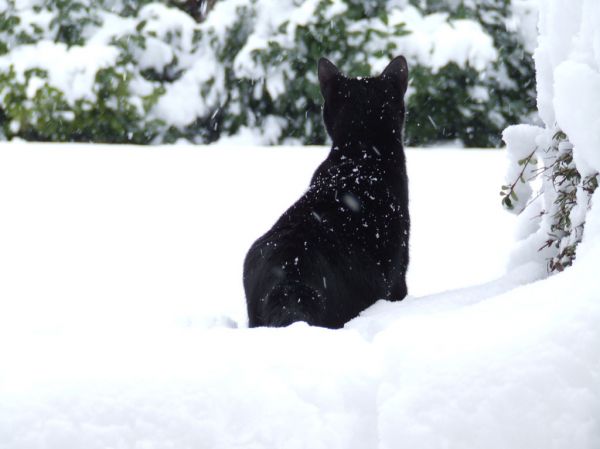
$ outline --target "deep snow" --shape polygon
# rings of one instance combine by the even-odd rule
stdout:
[[[326,148],[164,147],[149,148],[65,145],[3,145],[0,169],[0,208],[7,219],[0,221],[0,271],[5,279],[0,284],[1,296],[12,299],[10,309],[0,314],[0,329],[15,327],[37,330],[115,326],[171,326],[175,322],[204,326],[222,313],[242,323],[245,319],[241,273],[243,258],[251,245],[307,187],[313,171],[328,152]],[[409,275],[410,293],[418,296],[486,281],[502,275],[513,240],[510,229],[515,219],[500,210],[497,191],[505,165],[504,156],[497,151],[409,151],[409,170],[413,218],[411,266]]]
[[[598,449],[600,443],[600,287],[597,281],[600,242],[584,237],[575,266],[546,280],[530,283],[541,275],[536,264],[502,276],[511,245],[514,217],[501,211],[499,194],[506,158],[500,151],[424,150],[408,152],[413,224],[409,286],[412,297],[400,303],[379,302],[339,332],[309,327],[300,322],[286,329],[232,329],[229,317],[244,325],[241,261],[248,246],[301,193],[326,150],[319,148],[203,148],[181,147],[133,148],[5,144],[0,147],[0,447],[9,449],[178,448],[491,448],[557,448]],[[586,226],[592,236],[600,230],[600,214],[592,210]]]

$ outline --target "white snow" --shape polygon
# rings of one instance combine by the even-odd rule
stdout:
[[[328,151],[322,148],[137,147],[13,144],[0,145],[0,447],[8,449],[155,448],[389,448],[596,449],[600,444],[600,301],[600,285],[596,282],[600,242],[586,235],[574,267],[547,280],[530,283],[542,275],[535,263],[505,274],[515,217],[502,211],[497,193],[503,177],[505,158],[500,151],[430,150],[408,151],[412,217],[410,297],[399,303],[378,302],[342,330],[332,331],[297,324],[285,329],[246,329],[241,273],[242,259],[248,247],[306,187],[311,172]],[[600,214],[593,209],[586,228],[600,231]]]
[[[533,53],[537,45],[537,39],[538,35],[537,28],[539,5],[538,7],[539,0],[511,0],[510,6],[512,15],[507,19],[506,24],[507,30],[515,32],[521,35],[525,50],[530,53]]]
[[[461,67],[468,65],[481,72],[497,58],[497,52],[494,46],[492,38],[487,34],[479,23],[472,20],[458,20],[448,21],[448,14],[442,13],[423,15],[413,6],[407,6],[402,9],[396,9],[391,12],[389,20],[391,25],[404,23],[409,34],[396,39],[399,54],[403,54],[412,61],[426,67],[431,67],[434,73],[446,65],[452,62]]]
[[[554,104],[557,121],[568,136],[575,149],[574,156],[578,170],[584,177],[597,173],[600,169],[600,67],[579,62],[571,61],[566,61],[557,67],[554,74],[555,78],[555,89]],[[600,21],[600,8],[597,17]]]
[[[249,145],[274,145],[278,140],[281,135],[286,123],[284,118],[270,115],[265,117],[260,129],[242,126],[236,134],[231,136],[223,136],[213,145],[218,146],[223,146],[246,147]],[[284,140],[290,145],[301,145],[301,141],[289,137]]]

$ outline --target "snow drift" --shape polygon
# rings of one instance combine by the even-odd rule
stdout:
[[[0,149],[0,404],[0,447],[9,449],[154,448],[444,448],[597,448],[600,441],[600,395],[597,388],[600,364],[600,285],[595,281],[600,254],[599,242],[585,239],[576,265],[558,276],[528,284],[544,274],[535,263],[503,276],[513,221],[494,200],[504,167],[500,151],[408,151],[413,220],[412,259],[408,279],[413,296],[400,303],[379,302],[339,331],[312,328],[300,323],[285,329],[232,329],[244,323],[241,263],[248,245],[305,187],[307,178],[327,150],[304,148],[243,149],[172,147],[150,149],[12,144]],[[446,168],[456,163],[471,174],[460,178]],[[600,217],[591,215],[588,229],[600,229]],[[229,179],[221,169],[236,160]]]

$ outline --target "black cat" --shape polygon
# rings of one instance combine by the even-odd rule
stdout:
[[[408,245],[409,237],[408,183],[402,137],[405,110],[404,99],[408,81],[408,68],[405,58],[401,56],[391,61],[379,77],[358,79],[346,78],[328,59],[319,60],[318,76],[324,101],[323,118],[334,145],[327,158],[314,173],[308,191],[284,213],[271,229],[254,243],[247,254],[244,265],[244,282],[250,326],[285,326],[297,321],[330,328],[339,328],[379,299],[402,300],[407,294],[405,276],[409,259]]]

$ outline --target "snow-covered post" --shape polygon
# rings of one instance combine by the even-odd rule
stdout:
[[[510,163],[505,185],[501,192],[503,206],[520,215],[519,242],[513,256],[512,267],[532,261],[547,265],[548,272],[559,271],[572,264],[576,254],[576,249],[583,236],[587,213],[593,204],[600,168],[600,28],[600,3],[596,0],[548,0],[540,3],[538,47],[535,52],[538,112],[545,126],[518,125],[507,128],[502,135],[507,147]]]

